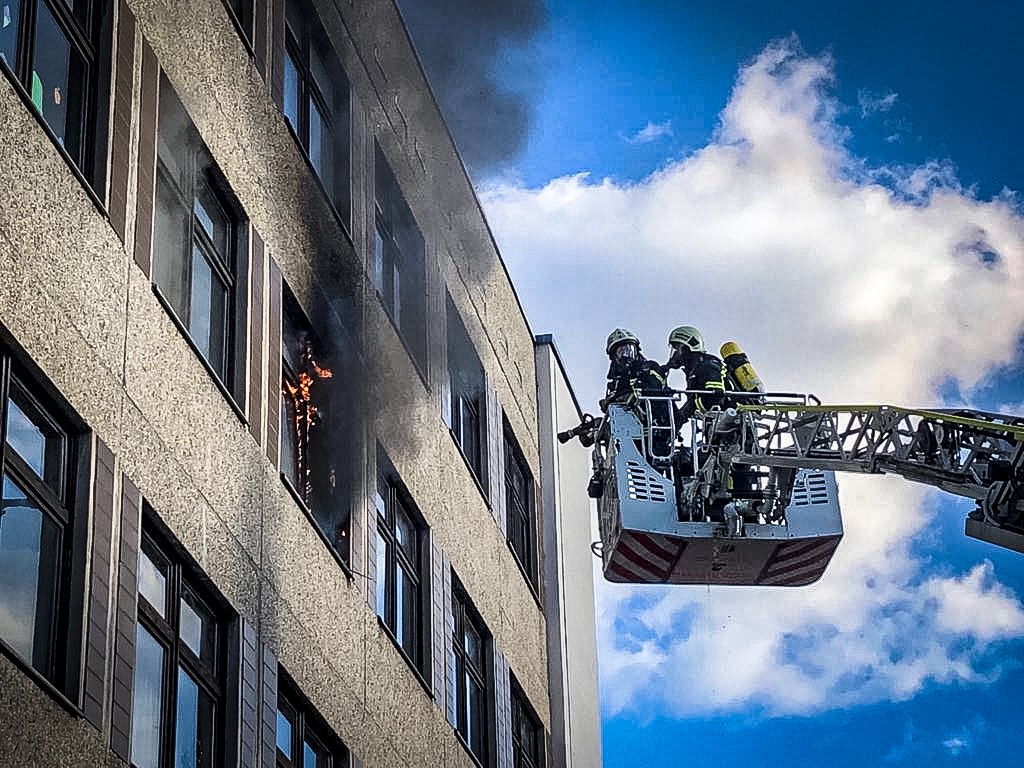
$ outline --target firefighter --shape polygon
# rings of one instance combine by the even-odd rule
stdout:
[[[692,417],[695,413],[702,414],[715,407],[722,408],[727,406],[725,395],[726,368],[722,360],[716,356],[706,352],[702,336],[699,330],[692,326],[680,326],[671,331],[668,338],[672,353],[669,359],[663,367],[664,374],[673,369],[682,368],[685,374],[687,382],[687,389],[696,390],[711,390],[708,394],[688,395],[679,415],[683,421]]]
[[[606,414],[609,403],[632,405],[636,397],[646,392],[658,392],[664,390],[667,385],[665,375],[660,364],[642,357],[639,339],[628,330],[617,328],[609,334],[606,344],[606,352],[610,361],[607,377],[608,381],[605,398],[600,401],[601,408]]]

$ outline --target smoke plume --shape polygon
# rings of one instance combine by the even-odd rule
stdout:
[[[527,58],[525,49],[546,23],[547,13],[541,0],[397,0],[410,34],[459,151],[472,176],[479,178],[492,175],[508,166],[524,146],[531,117],[534,78],[521,76]]]

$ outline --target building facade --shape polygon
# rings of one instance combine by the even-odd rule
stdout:
[[[590,539],[577,540],[583,483],[560,489],[553,431],[579,415],[549,342],[535,341],[394,4],[325,0],[0,0],[0,472],[0,765],[35,766],[596,766],[600,761],[593,642],[593,586],[580,564]]]

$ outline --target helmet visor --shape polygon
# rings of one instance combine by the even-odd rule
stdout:
[[[618,360],[633,360],[637,358],[638,350],[637,346],[634,342],[628,341],[620,344],[613,349],[612,354],[613,359]]]

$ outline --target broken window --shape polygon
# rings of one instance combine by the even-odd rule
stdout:
[[[98,188],[100,163],[95,163],[98,108],[101,16],[108,8],[108,2],[81,0],[58,2],[43,0],[0,0],[0,62],[22,87],[59,144],[91,184]]]
[[[421,372],[426,370],[427,358],[425,251],[423,236],[400,190],[391,170],[378,146],[376,151],[375,172],[375,192],[376,204],[374,260],[372,272],[375,289],[407,348]]]
[[[347,226],[350,213],[350,103],[349,84],[312,4],[305,0],[287,0],[285,13],[284,88],[283,110],[287,120],[335,208]]]
[[[158,292],[203,360],[234,398],[239,396],[244,357],[234,352],[243,333],[245,289],[238,289],[245,219],[241,209],[165,75],[160,77],[158,151],[154,229],[153,281]]]
[[[281,470],[292,489],[311,515],[326,540],[343,561],[349,562],[350,501],[347,468],[351,456],[346,443],[347,426],[345,406],[348,396],[343,379],[334,372],[333,354],[323,344],[288,287],[284,285],[282,324]]]

